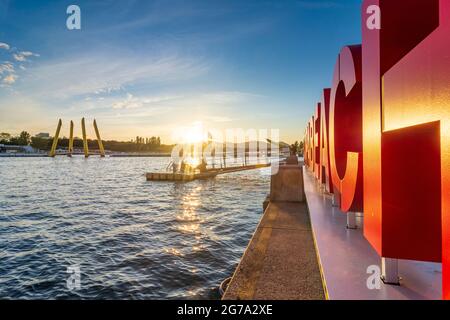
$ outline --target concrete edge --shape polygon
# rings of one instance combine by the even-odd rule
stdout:
[[[325,300],[330,300],[328,291],[325,277],[323,267],[320,256],[316,238],[315,232],[311,221],[311,229],[316,255],[317,262],[318,264],[322,282],[323,290],[324,290]],[[311,220],[311,216],[309,207],[307,199],[305,194],[305,198],[306,208],[309,216],[310,222]]]
[[[261,225],[264,219],[266,211],[269,209],[273,202],[269,202],[266,208],[262,214],[260,220],[257,225],[254,232],[253,232],[252,236],[249,240],[245,250],[242,255],[239,263],[235,269],[232,276],[227,288],[224,293],[220,300],[226,300],[225,297],[227,296],[227,292],[230,285],[234,280],[244,260],[244,258],[247,254],[250,249],[250,245],[254,240],[256,241],[255,237],[260,229],[260,228],[264,228]]]
[[[235,269],[232,276],[227,288],[220,300],[228,300],[226,298],[229,286],[234,281],[239,270],[243,262],[245,257],[249,253],[251,243],[257,240],[255,237],[258,235],[258,231],[264,226],[261,226],[265,216],[266,212],[275,202],[269,200],[267,206],[263,212],[259,221],[247,245],[245,250],[242,255],[238,265]],[[323,266],[320,257],[316,237],[313,226],[312,226],[310,210],[307,197],[305,192],[303,189],[303,197],[305,205],[311,225],[311,230],[314,246],[317,264],[318,264],[325,300],[330,300],[323,269]],[[304,163],[299,166],[302,170],[303,186],[305,182]]]

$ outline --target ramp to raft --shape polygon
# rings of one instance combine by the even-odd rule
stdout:
[[[205,172],[189,173],[182,173],[160,172],[155,172],[147,173],[146,176],[147,181],[190,181],[204,179],[212,178],[218,175],[223,174],[257,169],[269,167],[272,164],[268,163],[269,164],[259,164],[243,166],[238,167],[234,167],[215,169],[210,169]]]

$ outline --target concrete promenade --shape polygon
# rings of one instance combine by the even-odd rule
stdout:
[[[304,168],[304,185],[317,252],[319,258],[328,300],[418,300],[441,299],[441,285],[442,281],[441,264],[417,261],[399,260],[400,286],[384,284],[377,275],[370,278],[373,274],[373,267],[381,269],[381,259],[363,235],[363,215],[359,214],[357,220],[357,230],[346,229],[346,214],[340,211],[338,207],[333,207],[331,195],[326,193],[316,180],[311,172]],[[377,282],[380,286],[376,288],[367,285],[368,280],[373,284]]]
[[[308,211],[303,192],[303,179],[301,166],[292,166],[280,167],[280,172],[272,180],[271,200],[246,250],[224,295],[223,300],[304,300],[309,299],[320,300],[325,298],[311,227]]]
[[[262,218],[240,262],[224,295],[224,300],[316,300],[320,299],[341,300],[417,300],[440,299],[442,275],[440,263],[399,260],[400,286],[384,284],[380,279],[381,259],[373,249],[363,235],[363,214],[357,214],[357,229],[346,229],[347,218],[345,214],[332,205],[331,195],[327,194],[309,171],[298,166],[287,165],[281,167],[277,175],[272,176],[270,200]]]

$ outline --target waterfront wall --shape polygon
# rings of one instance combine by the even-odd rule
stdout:
[[[233,276],[223,297],[226,300],[290,300],[316,300],[325,299],[325,295],[315,248],[307,206],[304,195],[303,173],[302,164],[281,164],[277,173],[271,177],[271,192],[262,218]]]
[[[290,202],[304,202],[303,173],[299,166],[300,165],[283,165],[278,168],[278,172],[274,175],[273,174],[271,180],[270,197],[270,201],[277,202],[281,202],[285,201]]]

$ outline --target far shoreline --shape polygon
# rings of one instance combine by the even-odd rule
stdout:
[[[125,157],[171,157],[171,154],[167,153],[115,153],[113,154],[107,154],[107,157],[112,157],[116,158]],[[47,154],[37,153],[0,153],[0,158],[35,158],[40,157],[44,158],[51,157]],[[65,154],[56,154],[57,157],[63,156],[64,158],[68,156]],[[79,154],[73,154],[73,156],[85,156],[81,153]],[[89,157],[94,156],[101,156],[98,154],[90,154]]]

